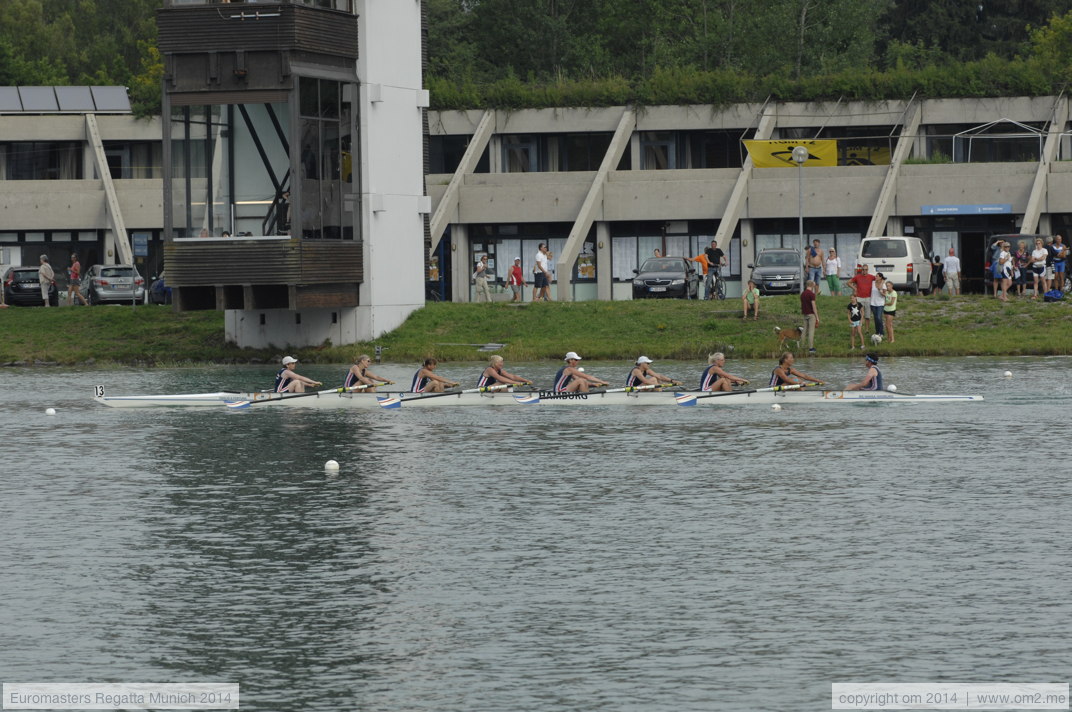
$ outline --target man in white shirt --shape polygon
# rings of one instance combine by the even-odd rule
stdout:
[[[477,302],[489,302],[491,301],[488,283],[488,256],[484,253],[477,262],[473,276],[475,285],[475,294]]]
[[[549,268],[548,259],[548,249],[545,243],[539,243],[535,261],[533,301],[537,301],[541,298],[547,301],[551,301],[550,294],[551,273]]]
[[[951,295],[960,295],[960,279],[961,267],[959,258],[956,256],[954,248],[950,248],[947,256],[942,260],[944,279]]]

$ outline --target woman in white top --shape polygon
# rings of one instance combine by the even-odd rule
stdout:
[[[1012,283],[1013,267],[1012,256],[1010,250],[1010,243],[1004,242],[998,255],[998,262],[1000,270],[1001,280],[1001,294],[999,298],[1002,301],[1008,302],[1008,291]]]
[[[1033,286],[1034,294],[1032,298],[1033,300],[1037,299],[1040,293],[1040,281],[1043,287],[1043,292],[1049,291],[1049,281],[1046,277],[1046,264],[1048,253],[1041,238],[1036,238],[1035,243],[1035,248],[1031,254],[1031,270],[1033,278]]]
[[[828,257],[825,262],[825,274],[829,291],[831,296],[839,296],[841,289],[839,274],[842,264],[840,258],[838,257],[835,249],[830,249]]]

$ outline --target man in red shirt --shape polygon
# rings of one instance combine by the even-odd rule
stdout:
[[[509,284],[513,293],[512,302],[518,302],[522,301],[523,291],[525,284],[521,264],[521,257],[516,257],[509,272]]]
[[[863,264],[852,278],[848,282],[854,286],[856,295],[859,300],[864,300],[865,305],[870,303],[872,289],[875,279],[875,275],[869,273],[869,265]],[[864,321],[869,322],[871,321],[870,309],[864,308]],[[868,333],[868,324],[864,324],[861,333]]]
[[[814,337],[815,329],[819,323],[819,317],[816,299],[816,283],[812,280],[808,280],[805,284],[805,290],[800,294],[801,311],[804,318],[804,327],[801,341],[807,341],[809,354],[817,351],[814,347]]]

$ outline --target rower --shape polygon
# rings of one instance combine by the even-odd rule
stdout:
[[[411,392],[420,393],[439,393],[443,392],[445,387],[453,388],[461,384],[438,376],[435,371],[439,362],[434,358],[426,358],[422,367],[414,375],[411,387]]]
[[[725,357],[723,353],[718,352],[708,355],[708,365],[701,376],[700,391],[732,391],[734,383],[744,385],[750,382],[746,379],[732,375],[723,369],[725,362]]]
[[[878,359],[877,355],[869,353],[864,358],[867,369],[867,374],[863,381],[846,386],[845,390],[850,391],[862,390],[867,391],[883,391],[883,378],[881,373],[877,367]]]
[[[590,386],[609,386],[609,383],[582,371],[577,366],[581,358],[577,353],[570,351],[564,358],[566,365],[556,373],[554,384],[554,392],[588,392]]]
[[[532,385],[531,381],[526,378],[504,371],[504,358],[499,355],[493,355],[489,360],[489,364],[483,371],[477,384],[479,388],[488,388],[497,386],[524,385]]]
[[[362,386],[361,390],[368,392],[374,391],[377,385],[394,384],[394,381],[380,377],[370,371],[369,366],[371,362],[370,356],[366,354],[361,354],[355,360],[345,376],[344,388],[348,390],[357,390]]]
[[[787,385],[805,385],[802,381],[807,381],[821,386],[823,382],[799,371],[794,368],[795,358],[791,352],[785,352],[780,358],[778,366],[772,372],[770,383],[771,387]]]
[[[626,380],[626,387],[634,388],[641,386],[658,386],[664,384],[679,386],[682,385],[680,382],[658,373],[654,372],[650,365],[654,362],[646,356],[640,356],[636,361]]]
[[[301,393],[305,391],[305,386],[317,386],[322,385],[322,383],[307,377],[302,376],[295,371],[295,366],[299,360],[290,356],[285,356],[282,360],[282,367],[277,373],[274,389],[275,392]]]

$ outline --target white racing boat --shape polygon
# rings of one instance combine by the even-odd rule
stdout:
[[[885,391],[858,391],[803,389],[792,387],[755,389],[722,393],[665,390],[659,391],[620,388],[586,393],[559,393],[539,390],[519,391],[472,390],[434,394],[402,392],[348,392],[342,388],[303,394],[289,394],[269,392],[223,392],[159,396],[147,395],[114,396],[106,394],[103,387],[96,386],[94,400],[103,405],[119,408],[182,407],[246,409],[252,407],[286,407],[332,409],[385,409],[470,406],[684,406],[800,404],[928,403],[981,402],[984,397],[976,395],[917,395]]]

